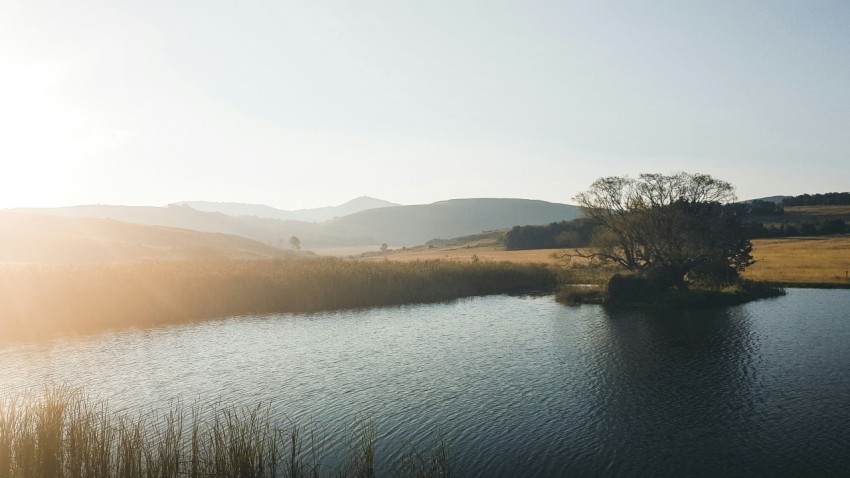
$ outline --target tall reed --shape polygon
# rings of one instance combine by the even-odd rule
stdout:
[[[451,465],[449,456],[449,452],[446,440],[443,435],[438,434],[429,450],[424,452],[409,444],[407,453],[402,458],[400,476],[415,478],[446,478],[451,476]]]
[[[469,263],[430,261],[404,263],[392,262],[364,262],[335,259],[318,259],[309,261],[196,261],[146,262],[92,266],[1,266],[0,274],[0,341],[38,338],[58,334],[86,332],[104,329],[193,321],[237,315],[289,312],[303,312],[400,304],[435,302],[477,295],[553,290],[556,282],[554,271],[546,265],[481,262]]]
[[[134,415],[110,413],[104,402],[90,400],[77,391],[64,387],[45,389],[42,393],[0,398],[0,478],[170,478],[185,477],[292,478],[332,476],[358,478],[376,477],[375,465],[378,436],[373,422],[359,419],[354,427],[352,440],[345,448],[348,455],[341,467],[323,466],[320,460],[325,451],[312,434],[305,434],[296,427],[286,429],[275,423],[266,404],[249,407],[224,406],[207,409],[200,406],[186,407],[178,403],[165,412]],[[403,460],[398,476],[447,477],[450,473],[447,447],[442,440],[428,456],[413,450]]]

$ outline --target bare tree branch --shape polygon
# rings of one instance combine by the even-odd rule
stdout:
[[[586,216],[604,231],[595,240],[597,248],[590,252],[575,251],[576,256],[591,259],[601,259],[619,264],[629,270],[666,276],[668,281],[684,287],[686,276],[714,267],[720,270],[739,272],[752,263],[751,246],[744,237],[736,216],[724,214],[724,206],[736,200],[732,184],[707,175],[680,172],[669,175],[659,174],[641,174],[638,178],[620,177],[606,177],[595,180],[587,191],[581,192],[574,198]]]

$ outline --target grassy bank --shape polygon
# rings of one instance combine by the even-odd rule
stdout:
[[[839,236],[786,238],[778,239],[757,239],[752,241],[754,248],[753,255],[757,262],[744,273],[744,278],[755,281],[787,286],[808,287],[850,287],[850,235]],[[431,248],[412,248],[402,251],[394,251],[383,256],[392,261],[439,259],[470,262],[475,257],[485,261],[507,261],[519,263],[545,263],[555,265],[564,264],[558,257],[566,253],[572,253],[572,249],[554,249],[506,251],[494,241],[476,241],[466,244],[453,244]],[[575,259],[569,265],[581,265],[583,261]]]
[[[401,304],[435,302],[470,296],[550,290],[556,285],[552,269],[546,265],[481,262],[469,263],[422,261],[403,263],[382,261],[362,262],[333,259],[307,261],[194,261],[144,262],[97,266],[4,266],[0,271],[0,341],[38,338],[57,334],[82,333],[104,329],[186,322],[238,315],[290,312],[304,312]]]
[[[738,305],[756,300],[786,295],[784,289],[763,282],[742,281],[738,284],[719,288],[706,288],[697,286],[684,290],[657,288],[641,277],[616,275],[605,285],[596,284],[584,286],[563,285],[556,295],[556,300],[567,305],[577,305],[589,303],[602,304],[608,307],[638,309],[697,308]]]
[[[271,419],[268,407],[261,405],[250,407],[187,407],[178,405],[168,410],[140,415],[110,413],[106,402],[88,399],[79,393],[65,388],[54,388],[38,394],[0,398],[0,478],[92,478],[251,477],[374,477],[377,437],[373,423],[362,421],[352,424],[349,442],[326,445],[311,431],[294,427],[283,428]],[[436,439],[429,450],[419,451],[411,447],[401,461],[397,476],[424,477],[447,477],[450,473],[448,450],[444,440]],[[342,457],[341,465],[330,466],[322,462],[326,456]]]
[[[657,294],[644,296],[637,299],[621,298],[607,298],[606,304],[611,307],[640,308],[699,308],[738,305],[757,300],[785,296],[785,290],[774,287],[768,284],[745,281],[740,284],[719,289],[701,288],[692,288],[688,290],[680,290],[670,289]]]

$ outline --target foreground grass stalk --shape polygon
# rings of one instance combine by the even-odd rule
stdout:
[[[67,387],[58,387],[37,394],[0,398],[0,478],[153,478],[202,477],[267,478],[279,477],[296,478],[328,476],[366,478],[375,478],[378,436],[373,422],[359,419],[352,430],[354,437],[348,448],[349,455],[342,468],[322,467],[316,457],[323,455],[313,434],[304,435],[296,427],[286,430],[276,426],[267,406],[214,408],[207,411],[196,405],[189,412],[179,403],[166,413],[135,416],[111,414],[103,402],[93,402]],[[441,439],[429,455],[413,451],[402,460],[402,468],[397,476],[428,477],[448,477],[450,471],[447,446]]]
[[[345,467],[341,475],[347,478],[374,478],[375,474],[374,466],[375,452],[376,432],[374,422],[362,418],[357,420],[354,426],[355,440],[349,445],[351,457],[348,463]]]
[[[401,467],[401,476],[412,478],[447,478],[451,476],[451,469],[447,444],[444,436],[438,435],[432,444],[430,453],[423,452],[410,445],[409,450],[403,457]]]

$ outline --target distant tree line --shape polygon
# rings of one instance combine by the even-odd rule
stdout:
[[[570,221],[553,222],[547,225],[537,225],[515,226],[504,234],[503,241],[506,250],[519,250],[585,247],[589,245],[596,228],[595,224],[584,217]]]
[[[767,216],[784,215],[784,204],[769,201],[759,200],[754,200],[747,202],[739,202],[725,205],[724,208],[728,211],[734,212],[736,214],[741,217],[754,216]]]
[[[740,218],[745,236],[750,239],[804,236],[818,236],[850,233],[850,227],[844,219],[815,220],[798,222],[791,222],[784,220],[785,214],[784,207],[789,204],[758,200],[727,204],[722,206],[726,213],[731,213]],[[575,220],[556,222],[546,225],[537,225],[515,226],[504,234],[502,240],[506,250],[553,249],[562,249],[586,247],[590,246],[594,236],[598,232],[596,224],[586,218],[580,218]],[[838,192],[829,194],[805,195],[793,198],[839,196]],[[762,222],[757,218],[774,217],[775,221]],[[840,193],[849,197],[850,193]]]
[[[815,195],[806,194],[784,198],[781,204],[768,201],[756,200],[744,203],[732,204],[725,206],[732,210],[742,218],[747,236],[752,239],[803,236],[819,236],[849,233],[850,229],[845,219],[839,218],[820,220],[816,219],[804,220],[788,217],[785,212],[785,207],[824,205],[850,205],[850,193],[828,193]],[[761,222],[756,218],[772,217],[773,221],[769,220],[765,223]]]
[[[831,205],[850,205],[850,192],[830,192],[832,193],[818,194],[806,194],[784,198],[782,201],[783,206],[787,207],[792,206],[808,206]]]
[[[799,224],[789,223],[785,223],[773,225],[768,225],[758,222],[750,222],[744,224],[745,231],[748,237],[753,238],[768,238],[802,236],[818,236],[838,234],[844,234],[850,232],[850,227],[843,218],[820,221],[805,221]]]

